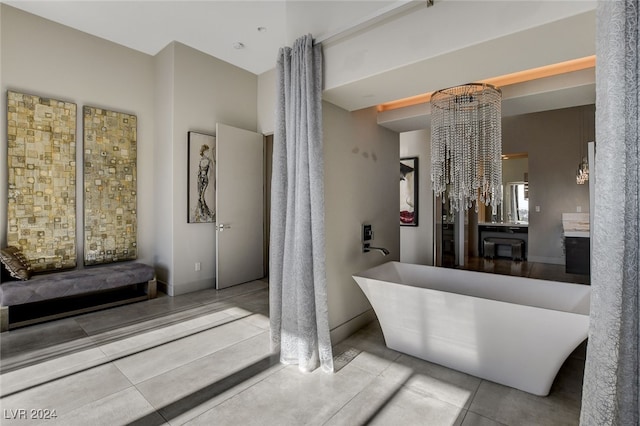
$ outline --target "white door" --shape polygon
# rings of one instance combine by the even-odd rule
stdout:
[[[219,289],[261,278],[263,277],[264,223],[264,144],[262,135],[249,131],[217,123],[216,128],[216,280],[216,287]]]

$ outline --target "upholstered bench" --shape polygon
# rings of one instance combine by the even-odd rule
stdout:
[[[485,238],[483,242],[483,254],[485,258],[492,258],[496,257],[497,253],[497,246],[502,245],[510,247],[512,260],[524,260],[524,241],[520,239],[512,238]]]
[[[80,269],[40,274],[36,274],[26,281],[9,281],[0,283],[0,331],[5,331],[11,328],[37,322],[58,318],[140,300],[155,298],[157,293],[154,268],[148,265],[136,262],[123,262]],[[124,301],[111,301],[106,304],[101,304],[79,309],[73,308],[64,312],[39,318],[35,320],[17,324],[12,321],[10,325],[9,309],[16,306],[54,300],[60,300],[74,296],[97,293],[133,285],[138,287],[144,295]]]

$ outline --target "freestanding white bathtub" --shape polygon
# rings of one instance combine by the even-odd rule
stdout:
[[[353,276],[372,305],[380,323],[387,346],[395,350],[482,378],[542,396],[548,395],[555,376],[565,360],[577,346],[587,338],[591,286],[436,267],[389,262]]]

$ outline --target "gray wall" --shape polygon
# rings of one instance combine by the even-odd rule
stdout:
[[[275,68],[263,73],[258,76],[258,104],[257,108],[258,120],[258,126],[259,132],[268,135],[273,134],[275,125],[276,90],[276,71]]]
[[[329,308],[329,323],[334,344],[370,319],[371,306],[352,277],[354,273],[391,260],[398,260],[400,252],[398,215],[399,183],[399,135],[376,124],[376,110],[372,108],[350,113],[332,104],[323,102],[323,120],[325,167],[325,202],[326,256]],[[384,258],[379,252],[362,253],[361,235],[363,222],[372,224],[375,236],[372,245],[385,247],[392,253]]]
[[[6,90],[11,90],[69,101],[77,104],[77,245],[79,267],[83,262],[83,205],[82,182],[83,159],[82,138],[82,106],[89,105],[135,114],[138,120],[137,136],[138,156],[137,178],[138,192],[138,237],[139,259],[146,263],[153,263],[155,241],[154,236],[154,86],[154,65],[152,57],[93,36],[69,28],[1,4],[1,43],[0,50],[2,69],[1,91],[2,101],[0,156],[0,174],[3,178],[0,187],[0,236],[2,245],[6,244],[6,226],[7,198],[6,187],[7,167],[5,155],[7,151],[6,130]]]
[[[7,163],[5,156],[7,152],[6,137],[7,133],[6,129],[7,115],[7,109],[6,100],[1,103],[0,112],[3,115],[0,118],[0,182],[7,182],[8,178]],[[3,248],[6,244],[7,234],[7,195],[8,186],[5,183],[0,186],[0,244]],[[2,29],[4,5],[0,3],[0,88],[2,92],[0,96],[6,96],[6,90],[3,85],[4,79],[4,74],[2,64],[4,47],[3,42]]]
[[[407,263],[433,265],[433,234],[434,225],[433,206],[434,200],[431,181],[431,133],[429,129],[425,129],[409,132],[400,133],[400,157],[419,157],[418,215],[418,227],[400,226],[400,262]]]
[[[172,222],[175,195],[173,191],[168,191],[167,188],[172,188],[174,179],[173,166],[173,142],[174,124],[173,120],[174,110],[174,87],[175,73],[173,65],[175,61],[175,50],[172,42],[154,57],[155,73],[155,132],[156,136],[155,140],[154,161],[156,166],[154,175],[155,185],[155,218],[154,225],[156,236],[155,260],[157,279],[160,283],[165,285],[174,281],[173,255],[174,251],[174,234],[171,226],[166,226]],[[169,288],[164,287],[163,291],[168,292]]]
[[[503,152],[508,153],[528,152],[529,174],[529,204],[530,210],[528,258],[532,261],[551,263],[564,264],[564,256],[561,218],[563,213],[576,212],[579,206],[582,212],[589,212],[589,196],[588,185],[577,185],[574,177],[580,158],[581,143],[583,155],[587,153],[586,142],[595,140],[595,105],[563,109],[503,118]],[[540,212],[536,212],[536,206],[540,206]]]
[[[524,173],[528,173],[528,158],[512,158],[508,159],[502,160],[502,179],[503,185],[509,182],[519,182],[524,181]],[[503,154],[507,154],[509,153],[503,150]]]
[[[217,122],[253,131],[257,130],[257,76],[223,61],[179,43],[173,43],[174,54],[173,133],[171,164],[173,180],[171,190],[174,199],[171,207],[172,217],[169,222],[160,225],[171,229],[173,236],[173,255],[172,280],[168,282],[170,294],[178,294],[213,287],[215,283],[215,224],[187,224],[187,131],[197,131],[208,134],[214,134]],[[194,266],[195,262],[201,262],[201,270],[196,272]]]
[[[80,113],[84,104],[135,114],[138,119],[138,227],[139,260],[157,266],[159,280],[167,285],[170,295],[215,286],[215,241],[214,224],[187,224],[187,131],[192,130],[214,134],[216,121],[254,131],[257,127],[257,76],[179,43],[172,43],[153,57],[1,4],[1,86],[3,99],[7,89],[75,102]],[[83,245],[82,231],[82,114],[78,113],[77,125],[78,139],[77,162],[77,201],[78,257],[81,265]],[[0,185],[0,244],[6,244],[6,185]],[[6,100],[2,99],[2,108],[0,152],[6,152]],[[6,182],[7,170],[4,159],[0,164],[0,173]],[[201,262],[201,271],[195,272],[194,262]]]

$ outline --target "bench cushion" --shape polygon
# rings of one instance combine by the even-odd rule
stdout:
[[[110,289],[146,282],[154,278],[154,268],[145,264],[134,262],[126,262],[75,270],[56,272],[33,276],[29,281],[13,281],[5,282],[0,285],[0,301],[2,306],[11,306],[23,304]]]
[[[15,247],[11,246],[4,249],[0,250],[0,261],[4,267],[12,277],[21,280],[28,280],[32,275],[32,270],[28,261],[21,251]]]

